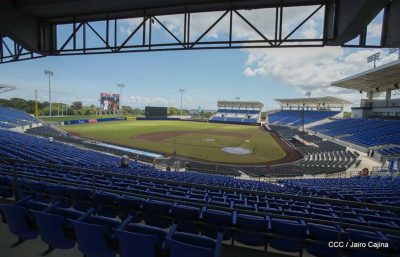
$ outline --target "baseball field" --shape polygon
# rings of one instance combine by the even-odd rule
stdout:
[[[263,164],[284,158],[286,154],[278,142],[267,132],[256,126],[236,125],[212,123],[200,122],[178,121],[140,121],[132,120],[130,121],[122,121],[75,125],[63,126],[62,129],[74,135],[89,139],[100,140],[104,142],[127,146],[144,150],[149,150],[170,155],[176,151],[176,155],[193,159],[213,162],[239,164]]]

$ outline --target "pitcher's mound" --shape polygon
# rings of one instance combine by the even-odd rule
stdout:
[[[221,149],[223,150],[222,151],[232,154],[241,154],[241,155],[253,153],[252,152],[251,150],[247,148],[237,147],[225,147]]]
[[[202,141],[209,142],[213,142],[217,141],[213,138],[205,138],[201,140],[204,140]]]

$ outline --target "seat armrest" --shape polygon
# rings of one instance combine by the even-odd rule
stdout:
[[[213,257],[219,257],[221,253],[222,243],[223,238],[223,234],[222,232],[218,232],[216,241],[215,246],[214,253]]]

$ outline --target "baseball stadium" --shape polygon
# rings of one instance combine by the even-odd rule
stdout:
[[[0,2],[0,256],[19,257],[50,256],[119,257],[290,257],[373,257],[400,256],[400,32],[398,28],[400,13],[400,0],[346,1],[342,0],[226,1],[132,1],[122,0],[42,1],[16,0]]]

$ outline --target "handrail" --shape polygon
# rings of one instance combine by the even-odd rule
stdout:
[[[12,162],[14,165],[24,163],[38,165],[46,167],[51,167],[67,169],[76,169],[81,175],[81,172],[87,172],[94,176],[105,175],[130,179],[138,179],[143,181],[158,182],[163,184],[167,184],[184,186],[188,186],[192,188],[201,188],[219,190],[227,192],[236,192],[249,194],[253,195],[279,197],[285,199],[289,199],[305,201],[311,201],[319,203],[327,203],[339,205],[341,206],[350,205],[354,207],[364,207],[379,210],[389,210],[400,214],[400,207],[387,205],[381,205],[366,203],[344,200],[299,195],[271,192],[256,191],[230,187],[206,185],[207,184],[197,184],[177,181],[146,177],[128,174],[123,174],[115,172],[111,172],[102,170],[97,170],[66,165],[51,164],[39,162],[13,159],[0,157],[0,161]]]

